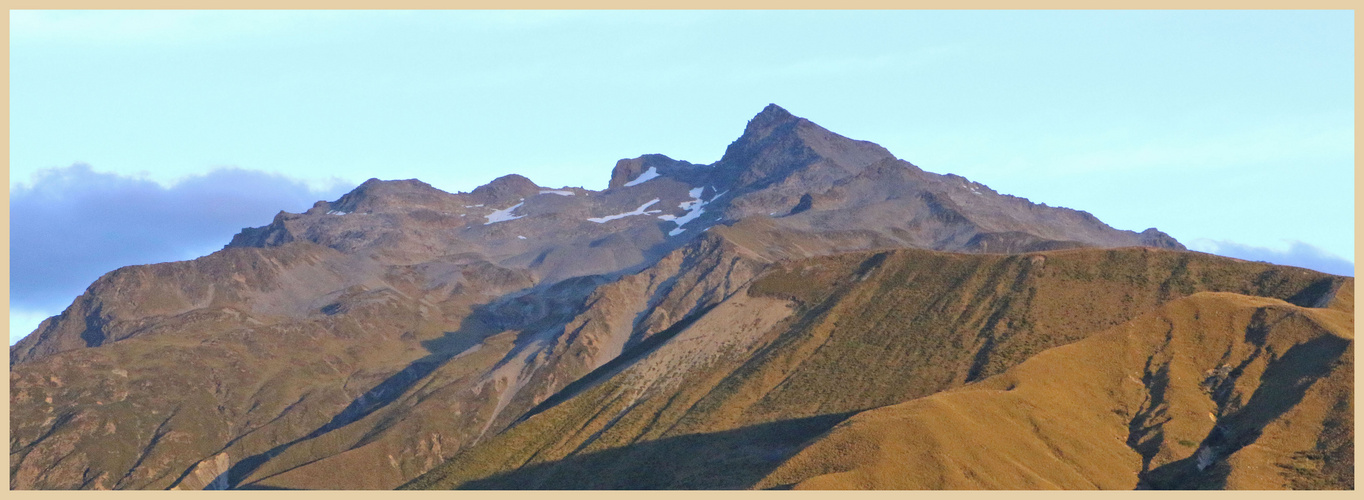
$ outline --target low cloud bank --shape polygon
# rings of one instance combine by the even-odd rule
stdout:
[[[191,259],[222,248],[241,228],[266,225],[279,210],[304,211],[318,200],[334,200],[352,187],[339,181],[323,189],[312,189],[305,182],[279,174],[234,168],[217,169],[166,187],[149,180],[93,171],[87,164],[43,170],[29,183],[12,186],[10,194],[11,344],[17,340],[15,328],[28,328],[18,336],[27,335],[46,316],[59,313],[96,278],[121,266]]]
[[[1284,250],[1246,245],[1233,242],[1201,239],[1190,242],[1189,248],[1193,250],[1246,260],[1261,261],[1282,265],[1300,267],[1337,275],[1354,276],[1354,263],[1350,260],[1339,257],[1314,246],[1298,241],[1291,241],[1288,249]]]

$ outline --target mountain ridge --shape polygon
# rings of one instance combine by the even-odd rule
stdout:
[[[403,487],[417,489],[613,489],[634,487],[699,489],[780,486],[759,481],[779,465],[845,419],[877,408],[964,387],[998,374],[1048,348],[1071,344],[1151,311],[1154,305],[1209,290],[1288,299],[1297,304],[1352,310],[1351,281],[1313,273],[1198,254],[1156,249],[1102,249],[1082,248],[1007,256],[942,253],[911,249],[850,253],[790,261],[771,269],[751,285],[747,295],[790,301],[797,315],[749,336],[750,348],[680,375],[682,390],[651,395],[634,387],[654,378],[622,373],[457,456]],[[694,348],[677,344],[655,354],[661,364]],[[687,475],[653,474],[652,468],[671,461]],[[734,332],[693,327],[691,336],[732,336]],[[633,369],[653,373],[646,363]],[[611,474],[587,474],[592,470],[609,470]],[[949,290],[938,284],[957,283]]]
[[[1330,410],[1348,397],[1349,378],[1352,374],[1352,321],[1344,311],[1303,308],[1278,300],[1220,292],[1201,292],[1171,302],[1129,323],[1081,341],[1049,350],[999,375],[975,384],[863,413],[816,441],[757,484],[759,488],[783,485],[800,489],[870,488],[875,489],[1152,489],[1187,488],[1282,489],[1298,481],[1328,481],[1352,489],[1352,474],[1339,469],[1323,471],[1318,457],[1315,470],[1293,467],[1310,461],[1285,450],[1311,451],[1322,446],[1302,439],[1318,433],[1294,433],[1293,427],[1321,425],[1344,416]],[[1351,453],[1352,444],[1336,439],[1324,448],[1338,460]],[[1271,390],[1288,390],[1300,403],[1286,407],[1266,395]],[[910,463],[884,464],[889,449],[900,450]],[[1223,327],[1228,322],[1244,337],[1206,335]],[[1289,469],[1282,474],[1256,470],[1265,461]],[[942,455],[980,462],[946,464]],[[991,475],[970,474],[972,468],[991,470]],[[1014,462],[985,464],[1009,456]],[[963,454],[970,447],[989,451]],[[1304,385],[1293,377],[1313,379]]]
[[[320,201],[302,213],[280,212],[265,226],[245,228],[218,252],[190,261],[121,268],[100,278],[65,310],[11,348],[11,488],[125,489],[374,488],[444,484],[450,464],[498,454],[488,443],[533,442],[526,434],[551,422],[566,433],[561,443],[541,443],[544,455],[584,466],[604,459],[592,454],[629,435],[648,446],[631,452],[653,464],[667,463],[669,450],[739,444],[762,455],[725,454],[736,466],[723,487],[753,487],[771,457],[791,458],[812,437],[862,411],[988,379],[1050,347],[1067,344],[1203,289],[1273,297],[1308,307],[1337,307],[1354,292],[1352,279],[1195,253],[1154,228],[1139,233],[1113,229],[1086,212],[1034,204],[953,175],[929,173],[874,144],[840,136],[771,104],[750,121],[719,162],[701,166],[654,153],[615,163],[607,189],[547,188],[517,174],[502,176],[467,193],[447,193],[418,180],[368,180],[334,201]],[[609,487],[703,487],[704,465],[682,460],[681,479],[645,478],[640,471],[611,461],[622,474]],[[911,344],[940,356],[885,360],[882,366],[907,366],[914,378],[871,369],[855,374],[829,360],[904,356]],[[847,328],[892,313],[916,317],[921,330],[877,326],[884,338],[859,337]],[[640,419],[651,410],[678,419],[666,429]],[[534,484],[581,487],[572,474]],[[818,389],[831,379],[847,390],[836,397]],[[514,479],[526,462],[489,473]]]
[[[635,270],[682,245],[703,228],[760,215],[777,216],[791,230],[825,232],[867,229],[884,248],[903,246],[944,250],[990,251],[990,244],[1007,249],[1039,249],[1086,245],[1109,246],[1141,245],[1184,249],[1177,241],[1152,227],[1141,233],[1113,230],[1086,212],[1033,204],[1025,199],[1000,194],[954,175],[929,174],[871,143],[843,138],[772,103],[750,121],[743,134],[714,165],[699,166],[655,154],[618,162],[607,190],[599,192],[577,188],[551,190],[517,174],[504,175],[468,193],[447,193],[415,179],[392,181],[370,179],[334,201],[320,201],[303,213],[280,212],[269,225],[241,230],[224,248],[278,246],[305,240],[347,253],[370,251],[408,262],[429,258],[430,250],[478,252],[501,262],[519,262],[543,280]],[[910,219],[910,234],[902,227],[869,227],[863,216],[867,209],[921,212]],[[967,195],[997,197],[1005,207],[971,213],[961,205]],[[753,183],[772,176],[774,165],[784,168],[777,173],[800,182],[756,188]],[[860,150],[841,159],[805,151],[829,150],[828,144],[842,145],[839,151]],[[634,186],[624,186],[651,168],[663,167],[660,176]],[[1021,207],[1028,220],[999,219],[997,214]],[[562,249],[564,239],[575,239],[576,259],[569,259]],[[599,260],[616,265],[579,267],[566,260]],[[524,240],[538,239],[556,240],[560,248],[538,247]],[[431,228],[463,225],[458,234],[438,234]],[[602,231],[598,226],[617,227],[623,223],[634,223],[624,231]],[[883,200],[890,207],[866,206],[866,200]],[[528,226],[525,231],[507,231],[504,224]],[[1061,231],[1046,228],[1056,220],[1063,224]],[[903,196],[918,190],[918,200]],[[810,169],[826,171],[800,177]],[[807,137],[816,138],[817,147],[810,146]],[[1072,239],[1061,234],[1080,230]],[[851,250],[867,248],[864,244],[845,248]],[[796,210],[802,203],[814,209]],[[686,218],[685,227],[674,222]]]

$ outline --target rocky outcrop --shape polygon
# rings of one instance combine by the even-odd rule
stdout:
[[[771,104],[751,120],[740,137],[728,147],[720,161],[715,166],[716,184],[741,192],[759,190],[796,175],[816,189],[834,180],[852,175],[863,167],[894,156],[883,148],[870,142],[853,140],[833,133],[803,118],[796,117],[777,105]]]
[[[519,200],[539,194],[541,188],[529,179],[523,176],[515,174],[510,174],[498,178],[483,186],[478,187],[471,192],[472,198],[483,203],[499,205],[515,200]]]
[[[231,463],[229,453],[223,452],[201,461],[193,466],[190,470],[172,489],[183,490],[226,490],[229,486],[227,479],[227,474]]]

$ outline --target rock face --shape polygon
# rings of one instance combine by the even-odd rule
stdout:
[[[226,474],[231,463],[230,456],[226,453],[220,453],[195,465],[186,476],[175,485],[172,489],[191,490],[225,490],[229,487]]]
[[[1335,307],[1354,292],[1349,279],[1192,253],[1164,233],[1114,230],[1085,212],[1037,205],[956,176],[928,173],[873,144],[842,137],[772,104],[754,117],[718,163],[703,166],[652,154],[617,162],[606,191],[544,187],[512,174],[467,193],[446,193],[417,180],[367,181],[335,201],[320,201],[304,213],[279,213],[267,226],[245,229],[219,252],[191,261],[122,268],[101,277],[67,309],[11,348],[11,487],[16,489],[393,488],[404,484],[434,486],[561,487],[752,487],[816,436],[853,414],[986,380],[1043,351],[1076,341],[1201,290],[1281,299],[1305,307]],[[604,462],[612,474],[580,473]],[[626,455],[596,453],[633,443]]]

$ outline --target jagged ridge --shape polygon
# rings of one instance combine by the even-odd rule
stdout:
[[[104,276],[63,312],[11,349],[12,488],[322,487],[389,488],[419,476],[474,443],[490,442],[621,383],[620,376],[643,377],[627,401],[659,401],[692,373],[778,337],[784,345],[806,345],[790,321],[823,322],[796,298],[752,284],[755,277],[778,263],[843,252],[906,247],[986,253],[1086,246],[1183,247],[1160,232],[1115,231],[1087,213],[1032,204],[957,177],[926,172],[871,143],[844,138],[772,105],[755,117],[718,163],[700,166],[654,154],[617,163],[608,190],[546,189],[519,175],[504,176],[469,193],[447,193],[416,180],[370,180],[335,201],[321,201],[303,214],[279,213],[269,225],[243,230],[221,251],[194,261],[124,268]],[[990,375],[1043,346],[1073,340],[1079,326],[1066,325],[1042,340],[1000,334],[972,353],[962,381]],[[1306,278],[1266,270],[1256,291],[1290,289]],[[799,437],[826,427],[828,415],[810,414],[786,430]],[[1185,272],[1175,268],[1159,290],[1160,300],[1184,294]],[[832,406],[848,412],[891,396],[865,393]],[[724,422],[750,421],[754,415],[729,415]],[[611,442],[609,431],[591,442]],[[778,440],[783,451],[799,443]]]

